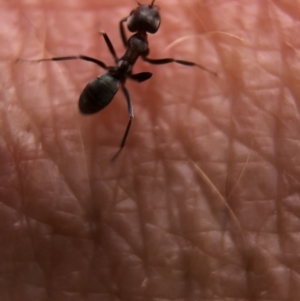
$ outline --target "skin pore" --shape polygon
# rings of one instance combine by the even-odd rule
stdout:
[[[94,0],[67,2],[55,0],[19,1],[15,3],[5,0],[2,4],[1,33],[1,108],[0,136],[1,272],[0,300],[275,300],[296,300],[299,295],[298,269],[299,237],[299,129],[298,34],[299,2],[279,0],[212,1],[208,0],[169,1],[157,0],[162,19],[161,27],[157,34],[149,36],[150,58],[172,57],[196,62],[218,73],[218,78],[199,69],[176,65],[155,66],[139,61],[134,68],[135,72],[153,72],[152,78],[141,84],[128,81],[126,85],[132,98],[135,116],[127,144],[116,162],[111,165],[110,160],[117,150],[128,120],[126,100],[120,91],[106,109],[92,116],[81,116],[76,105],[81,91],[90,80],[105,72],[92,63],[79,61],[32,63],[15,61],[19,58],[34,59],[45,57],[83,54],[97,58],[112,66],[113,60],[99,32],[103,30],[108,34],[119,56],[125,52],[119,35],[118,21],[138,5],[132,0],[116,1]]]

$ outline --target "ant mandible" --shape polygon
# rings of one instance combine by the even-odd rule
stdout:
[[[97,59],[85,55],[57,57],[35,60],[33,62],[50,61],[54,61],[73,60],[78,59],[88,61],[96,64],[108,72],[101,75],[92,80],[84,89],[81,94],[79,100],[79,109],[82,114],[93,114],[103,109],[111,102],[118,90],[120,85],[127,102],[129,117],[129,121],[122,139],[120,147],[117,153],[113,156],[112,161],[116,160],[124,146],[134,117],[133,108],[130,96],[125,84],[127,77],[138,82],[142,82],[148,80],[153,74],[149,72],[143,72],[132,75],[132,67],[140,56],[145,61],[151,64],[162,64],[175,63],[188,66],[195,66],[200,68],[215,75],[216,73],[196,63],[172,58],[156,59],[148,58],[149,50],[147,37],[147,33],[154,34],[158,31],[161,21],[160,15],[158,10],[158,6],[154,5],[155,0],[152,0],[151,5],[146,5],[138,3],[138,7],[131,11],[130,15],[122,19],[119,23],[119,28],[122,41],[126,49],[125,54],[119,59],[116,54],[115,50],[108,36],[105,32],[100,32],[103,36],[108,48],[114,59],[116,64],[115,66],[108,66],[103,62]],[[127,22],[127,27],[130,32],[135,33],[128,39],[127,39],[123,22]]]

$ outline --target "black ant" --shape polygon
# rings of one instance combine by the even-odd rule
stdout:
[[[188,66],[196,66],[217,76],[215,72],[209,70],[202,66],[192,62],[170,58],[158,59],[154,59],[148,58],[149,50],[147,37],[147,33],[154,34],[158,31],[161,21],[160,15],[158,10],[158,6],[154,5],[155,0],[152,0],[151,5],[146,5],[138,3],[138,7],[131,11],[130,15],[122,19],[119,23],[119,28],[122,41],[126,49],[125,54],[119,59],[116,54],[115,50],[109,38],[105,32],[100,32],[103,36],[108,48],[114,59],[116,64],[115,66],[108,66],[103,62],[97,59],[82,55],[76,56],[55,57],[46,59],[35,60],[32,62],[70,60],[79,59],[92,62],[105,69],[108,72],[99,76],[94,79],[85,87],[80,96],[79,101],[79,109],[82,114],[93,114],[103,109],[111,102],[118,90],[120,85],[127,101],[129,117],[130,117],[119,149],[112,159],[112,162],[117,158],[124,146],[134,117],[133,108],[129,93],[125,85],[126,79],[129,78],[140,83],[147,80],[153,75],[149,72],[143,72],[132,75],[132,68],[139,57],[151,64],[166,64],[174,62],[180,64]],[[127,27],[129,31],[135,33],[128,39],[127,39],[123,22],[127,22]]]

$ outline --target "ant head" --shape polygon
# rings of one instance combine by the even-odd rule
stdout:
[[[160,17],[158,10],[158,7],[154,5],[154,0],[153,0],[151,4],[149,5],[143,5],[138,3],[138,7],[132,11],[127,19],[127,26],[129,31],[132,32],[145,31],[149,33],[153,34],[157,32],[159,28],[161,20]]]

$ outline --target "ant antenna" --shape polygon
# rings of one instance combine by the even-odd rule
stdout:
[[[153,0],[151,4],[150,5],[151,8],[154,4],[155,0]]]

